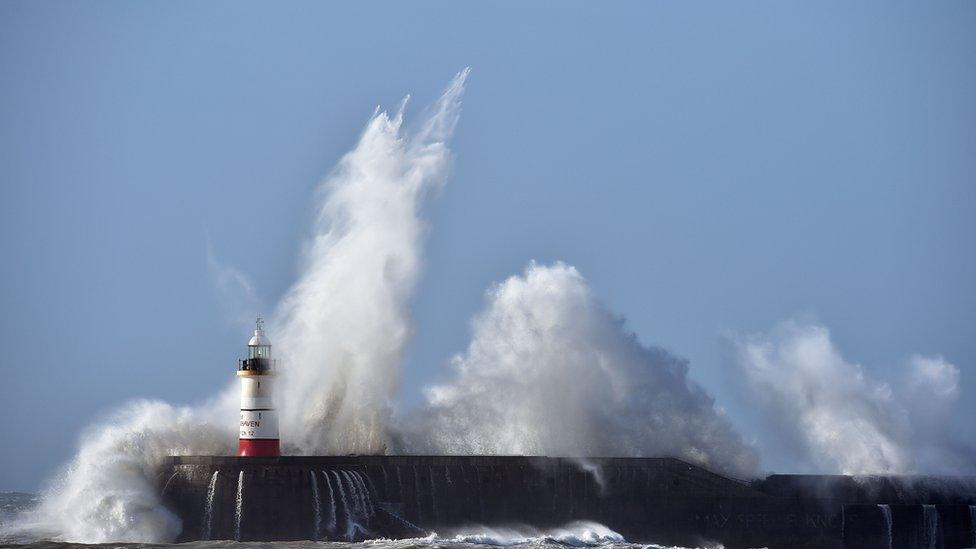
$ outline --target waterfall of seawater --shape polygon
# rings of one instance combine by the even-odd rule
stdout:
[[[243,496],[244,474],[243,469],[239,474],[236,498],[235,521],[235,540],[239,541],[241,537],[241,528],[243,508]]]
[[[361,526],[360,522],[363,518],[362,499],[358,489],[358,485],[354,482],[352,473],[348,471],[342,471],[343,480],[345,485],[347,488],[349,497],[351,504],[351,515],[356,526]]]
[[[361,517],[361,503],[360,496],[358,492],[358,487],[352,480],[350,472],[343,470],[341,472],[343,483],[347,490],[347,494],[350,504],[350,511],[354,522],[358,524],[358,522]]]
[[[976,505],[971,505],[969,506],[971,522],[972,543],[975,548],[976,546]]]
[[[347,540],[351,540],[353,538],[354,530],[354,523],[347,500],[342,478],[338,471],[332,471],[338,490],[340,498],[339,499],[343,509],[343,513],[345,521],[345,536]]]
[[[368,525],[369,519],[372,514],[372,509],[368,502],[369,495],[360,473],[356,471],[342,471],[342,475],[348,490],[350,496],[353,521],[351,527],[354,537],[356,530],[364,534],[368,533]]]
[[[878,506],[883,516],[885,526],[886,544],[887,549],[892,549],[892,542],[893,522],[891,509],[889,505],[885,504],[879,504]]]
[[[485,515],[485,506],[484,502],[482,486],[480,479],[479,469],[476,465],[473,469],[473,474],[474,478],[475,488],[477,495],[479,515],[479,519],[483,519]]]
[[[335,495],[335,490],[333,489],[329,474],[323,470],[322,472],[326,485],[329,489],[330,515],[329,522],[327,526],[329,533],[334,536],[336,534],[337,520],[337,509]]]
[[[400,465],[396,465],[396,475],[398,491],[399,500],[401,503],[404,501],[403,496],[403,488],[401,470]]]
[[[923,520],[924,530],[926,537],[926,546],[930,549],[936,549],[937,545],[938,527],[938,521],[939,523],[937,508],[933,505],[923,505]]]
[[[372,498],[370,488],[367,484],[367,481],[372,484],[368,477],[364,477],[363,473],[355,472],[354,477],[359,485],[360,487],[365,512],[368,517],[371,517],[376,514],[372,504]]]
[[[215,470],[208,487],[207,498],[205,506],[205,530],[204,539],[209,541],[212,537],[213,515],[213,507],[219,471]]]
[[[314,515],[313,520],[313,540],[318,541],[321,536],[321,505],[320,496],[318,488],[316,476],[314,471],[310,471],[313,500],[313,511]]]
[[[160,497],[165,497],[166,492],[169,486],[172,481],[179,473],[180,472],[174,472],[169,478],[162,489],[160,493]]]
[[[430,493],[431,507],[432,519],[435,523],[439,523],[440,519],[436,499],[436,486],[434,470],[432,466],[428,466],[428,476]]]
[[[422,511],[420,495],[420,486],[419,475],[417,467],[415,465],[412,467],[413,475],[413,481],[414,496],[416,508],[416,521],[419,523],[423,521],[422,516]]]
[[[364,511],[367,517],[372,517],[375,513],[372,506],[370,491],[366,483],[362,473],[357,472],[354,476],[360,487],[360,491],[364,507]]]

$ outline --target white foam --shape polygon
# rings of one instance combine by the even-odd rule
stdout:
[[[524,526],[508,527],[491,527],[481,526],[464,528],[468,532],[459,532],[437,540],[460,543],[505,546],[540,543],[549,541],[577,547],[585,547],[625,542],[624,538],[618,533],[598,523],[585,521],[577,521],[558,528],[542,530]]]

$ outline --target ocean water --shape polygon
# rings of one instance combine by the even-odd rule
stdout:
[[[96,544],[82,544],[46,539],[20,527],[12,534],[10,526],[18,521],[18,517],[39,503],[39,495],[14,492],[0,492],[0,547],[59,548],[81,547],[132,548],[176,547],[183,548],[228,548],[241,549],[279,547],[299,549],[304,548],[327,549],[420,549],[433,548],[456,549],[496,549],[500,547],[519,549],[555,549],[599,547],[609,549],[686,549],[670,546],[631,543],[612,530],[594,522],[578,521],[559,528],[539,530],[523,526],[501,527],[471,526],[443,533],[432,532],[424,537],[397,540],[381,539],[358,542],[318,542],[310,541],[268,542],[238,542],[229,540],[201,541],[173,544],[110,543]],[[721,545],[706,545],[710,549],[718,549]]]
[[[22,512],[35,506],[40,502],[39,495],[19,492],[0,492],[0,527],[10,523],[12,519]]]

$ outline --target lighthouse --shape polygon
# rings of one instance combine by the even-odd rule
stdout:
[[[271,357],[271,344],[264,331],[264,323],[262,318],[258,316],[253,336],[249,339],[247,358],[239,361],[237,375],[241,382],[240,428],[238,456],[280,456],[280,447],[277,412],[275,409],[272,396],[273,380],[275,373],[275,362]]]

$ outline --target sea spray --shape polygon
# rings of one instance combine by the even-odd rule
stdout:
[[[713,398],[688,377],[688,363],[662,349],[643,345],[624,323],[597,299],[578,270],[565,264],[542,265],[531,262],[522,275],[511,277],[488,291],[486,309],[473,321],[473,337],[465,352],[453,358],[454,379],[426,389],[426,407],[403,422],[414,453],[553,455],[590,457],[599,456],[674,456],[732,476],[751,478],[758,472],[758,455],[733,429],[727,418],[715,407]]]
[[[181,530],[181,520],[164,505],[157,480],[170,455],[189,454],[221,455],[233,453],[237,435],[228,425],[228,418],[235,418],[238,397],[229,399],[219,398],[201,408],[175,407],[159,401],[133,401],[107,417],[104,422],[88,428],[81,436],[82,443],[77,453],[45,489],[39,506],[18,519],[26,536],[33,534],[36,539],[55,539],[74,542],[103,543],[119,541],[153,543],[173,541]]]
[[[311,479],[311,483],[313,498],[313,541],[318,541],[321,537],[321,502],[315,471],[309,471]]]
[[[970,474],[976,471],[976,446],[948,426],[959,395],[960,369],[940,356],[927,357],[915,355],[906,362],[903,373],[888,381],[878,378],[878,369],[866,368],[844,356],[827,327],[807,319],[784,321],[767,333],[731,337],[738,370],[736,378],[743,380],[756,408],[774,430],[767,435],[805,464],[829,474],[909,474],[924,471],[952,472]]]
[[[245,475],[243,470],[239,472],[236,496],[235,517],[235,540],[240,541],[241,537],[241,529],[243,514],[243,503],[244,499],[243,495],[244,483],[244,479]]]
[[[885,526],[886,546],[888,549],[892,549],[893,537],[893,520],[890,506],[886,504],[879,504],[878,507],[882,514]]]
[[[298,281],[289,289],[275,312],[271,325],[287,371],[280,381],[282,430],[303,454],[379,454],[391,449],[390,424],[402,353],[411,331],[409,305],[420,272],[425,224],[421,216],[424,199],[445,182],[451,154],[445,143],[456,125],[467,69],[456,76],[415,133],[403,131],[403,107],[392,116],[380,111],[371,119],[354,149],[345,155],[323,185],[316,223],[306,248],[305,265]]]
[[[214,502],[219,470],[215,470],[213,474],[208,487],[206,503],[205,504],[205,534],[204,539],[209,541],[212,537],[212,533],[214,509]]]

